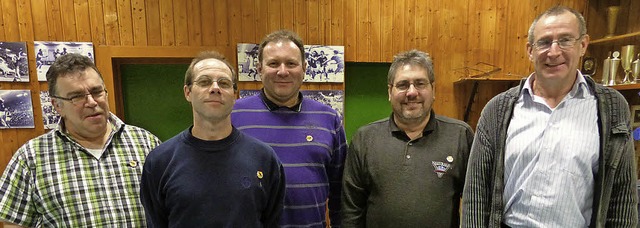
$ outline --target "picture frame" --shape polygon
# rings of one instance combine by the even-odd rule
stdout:
[[[633,129],[640,127],[640,105],[632,105],[630,109],[631,113],[631,124]]]

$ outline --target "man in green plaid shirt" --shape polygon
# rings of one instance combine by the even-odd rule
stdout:
[[[50,68],[46,75],[52,100],[52,104],[61,117],[59,127],[27,142],[13,156],[0,180],[0,220],[27,227],[146,227],[144,212],[139,197],[139,184],[144,160],[147,154],[160,143],[159,139],[146,130],[125,124],[109,111],[107,93],[102,77],[90,59],[78,54],[68,54],[58,58]]]

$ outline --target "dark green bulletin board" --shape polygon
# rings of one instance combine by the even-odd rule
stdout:
[[[188,127],[192,124],[192,114],[191,107],[184,97],[183,88],[184,75],[189,65],[184,64],[122,64],[121,67],[121,83],[123,96],[124,116],[126,123],[144,128],[148,130],[164,141],[174,136]]]
[[[391,112],[391,108],[388,100],[387,85],[387,74],[391,63],[361,63],[347,62],[345,68],[345,129],[348,141],[350,142],[353,135],[358,128],[369,123],[389,116]]]
[[[121,81],[124,109],[124,117],[126,123],[147,129],[164,141],[184,130],[192,124],[192,114],[190,104],[185,100],[183,92],[183,82],[184,74],[189,65],[185,64],[122,64],[121,69]],[[345,76],[345,122],[347,138],[350,142],[352,136],[359,127],[376,120],[388,117],[391,112],[387,94],[386,77],[390,63],[359,63],[347,62]]]

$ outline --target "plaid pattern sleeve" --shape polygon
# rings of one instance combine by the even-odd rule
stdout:
[[[139,186],[143,162],[147,154],[160,143],[159,139],[144,129],[125,124],[112,114],[109,122],[114,130],[110,136],[101,157],[97,159],[88,153],[86,149],[77,143],[59,128],[31,140],[21,147],[14,155],[0,180],[0,219],[23,226],[62,227],[146,227],[144,212],[139,199]]]
[[[28,227],[32,227],[36,225],[33,218],[40,217],[37,213],[35,209],[29,202],[32,183],[31,176],[31,172],[28,167],[24,158],[25,150],[24,146],[18,150],[7,166],[4,173],[0,179],[0,193],[2,197],[0,201],[0,218],[6,221]]]

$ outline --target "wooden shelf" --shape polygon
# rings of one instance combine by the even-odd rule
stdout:
[[[629,33],[615,36],[607,38],[603,38],[589,41],[589,44],[624,44],[625,42],[629,42],[633,40],[635,38],[640,38],[640,31],[637,32]]]
[[[487,77],[467,78],[461,78],[454,82],[454,85],[463,83],[468,82],[515,82],[519,81],[524,78],[520,77],[510,76],[505,76],[503,77]]]
[[[635,83],[637,84],[622,84],[618,85],[608,86],[609,87],[620,91],[621,90],[631,90],[640,89],[640,83]]]

